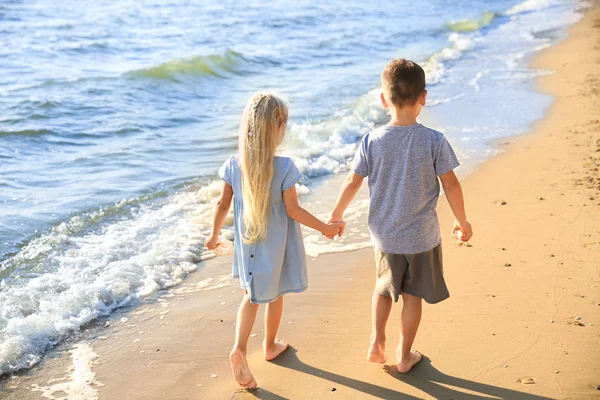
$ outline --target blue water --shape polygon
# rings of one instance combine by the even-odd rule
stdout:
[[[377,101],[378,73],[391,58],[403,56],[422,63],[428,74],[429,103],[421,120],[446,134],[462,159],[464,174],[495,152],[488,140],[527,131],[531,123],[542,116],[552,99],[532,91],[532,78],[546,72],[529,69],[526,58],[560,39],[567,28],[580,17],[578,0],[421,1],[417,4],[407,1],[352,4],[339,1],[317,2],[137,1],[4,1],[0,5],[0,264],[0,375],[36,364],[44,352],[84,324],[142,296],[179,283],[205,255],[201,244],[209,226],[211,202],[219,188],[213,183],[218,166],[237,148],[236,129],[245,100],[257,90],[275,90],[289,100],[291,117],[284,151],[294,157],[305,176],[303,184],[310,188],[313,177],[343,172],[361,136],[387,118]]]

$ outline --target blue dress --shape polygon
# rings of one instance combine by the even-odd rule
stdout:
[[[244,235],[242,184],[241,170],[236,156],[231,156],[219,170],[220,177],[233,188],[234,202],[234,235],[233,277],[239,277],[242,288],[247,291],[251,303],[270,303],[285,293],[305,291],[307,287],[306,257],[300,223],[288,217],[283,200],[283,191],[289,189],[299,181],[302,176],[292,160],[286,157],[276,157],[274,175],[271,186],[271,202],[266,239],[258,243],[246,244],[242,239]]]

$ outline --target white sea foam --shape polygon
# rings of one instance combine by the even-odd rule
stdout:
[[[477,33],[466,34],[453,32],[448,36],[448,40],[451,44],[451,45],[432,55],[427,61],[423,63],[423,69],[425,70],[427,82],[428,85],[434,85],[442,82],[447,72],[445,62],[450,61],[454,61],[460,59],[463,53],[476,49]]]
[[[321,255],[328,254],[347,252],[372,247],[372,243],[369,239],[369,241],[365,241],[346,244],[325,244],[315,243],[310,245],[306,247],[306,251],[307,255],[313,257],[317,257]]]
[[[293,152],[289,152],[299,169],[308,179],[324,175],[340,172],[346,170],[348,161],[354,156],[359,141],[367,133],[386,120],[387,113],[380,103],[379,97],[380,89],[375,89],[361,97],[353,107],[327,120],[314,123],[291,124],[287,146],[293,148]],[[302,188],[303,193],[307,192]]]
[[[448,103],[462,98],[467,94],[463,93],[460,93],[456,95],[449,98],[438,99],[428,100],[427,101],[426,105],[430,107],[433,107],[438,105]]]
[[[505,12],[506,15],[512,15],[527,12],[539,10],[549,7],[553,2],[549,0],[527,0],[516,5]]]
[[[6,262],[18,267],[29,267],[29,271],[44,271],[45,273],[20,278],[3,285],[0,295],[0,374],[27,368],[38,362],[44,351],[62,340],[66,335],[98,317],[104,315],[137,299],[178,284],[191,272],[197,268],[197,262],[213,255],[203,249],[203,242],[208,232],[214,202],[221,186],[218,182],[207,186],[196,192],[185,192],[177,194],[160,206],[142,206],[130,216],[102,228],[98,231],[80,235],[69,234],[77,220],[61,224],[48,234],[31,241],[21,252]],[[224,235],[231,237],[231,229],[224,229]],[[226,221],[231,226],[231,214]]]
[[[475,91],[479,92],[481,89],[479,85],[479,81],[485,74],[489,72],[489,70],[482,72],[477,72],[477,73],[474,78],[469,81],[469,86],[471,86],[473,87]]]
[[[226,287],[234,285],[236,282],[236,280],[232,278],[231,274],[227,274],[214,278],[210,277],[203,280],[199,282],[195,285],[184,285],[181,287],[174,290],[175,294],[180,294],[193,293],[201,291],[208,291]]]
[[[97,364],[98,355],[92,349],[89,344],[83,343],[75,345],[71,352],[72,364],[67,371],[67,376],[51,380],[49,383],[60,381],[64,382],[55,383],[49,386],[43,386],[33,385],[32,391],[41,392],[41,397],[52,400],[99,400],[99,391],[95,387],[105,386],[96,380],[96,377],[92,370],[92,366]],[[55,396],[58,392],[60,394]]]

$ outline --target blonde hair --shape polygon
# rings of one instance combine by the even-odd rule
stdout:
[[[257,243],[265,238],[268,225],[268,216],[270,208],[271,185],[274,174],[274,162],[276,149],[282,139],[278,134],[281,124],[287,123],[288,113],[287,106],[283,100],[272,94],[256,93],[249,101],[245,108],[240,127],[240,140],[239,144],[240,164],[242,175],[242,191],[244,207],[244,213],[243,217],[245,232],[243,239],[245,243]]]

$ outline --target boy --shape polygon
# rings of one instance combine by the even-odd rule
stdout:
[[[403,301],[401,320],[401,341],[397,350],[397,368],[400,373],[406,373],[423,358],[420,353],[411,349],[421,318],[422,298],[429,303],[437,303],[449,297],[442,270],[441,235],[436,210],[439,193],[438,176],[455,217],[452,236],[466,242],[472,237],[471,225],[467,222],[461,186],[453,171],[459,163],[450,145],[441,133],[419,124],[416,119],[426,101],[425,74],[422,68],[412,61],[398,59],[390,62],[382,72],[382,105],[391,111],[391,122],[369,133],[362,140],[353,162],[353,170],[345,180],[332,213],[331,221],[343,221],[343,213],[358,191],[364,178],[368,177],[370,195],[369,228],[374,246],[377,274],[372,303],[372,334],[368,357],[370,362],[385,363],[385,328],[393,300],[397,302],[401,294]]]

